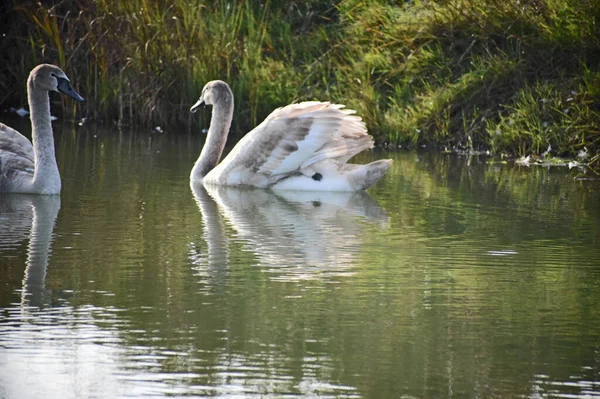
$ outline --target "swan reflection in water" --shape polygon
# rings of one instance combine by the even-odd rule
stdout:
[[[5,249],[14,248],[18,246],[29,237],[26,264],[21,295],[21,306],[43,306],[45,297],[45,280],[53,237],[53,230],[61,205],[60,196],[49,195],[3,194],[0,198],[0,248]]]
[[[303,279],[350,273],[364,241],[363,233],[367,223],[383,228],[389,225],[389,216],[367,192],[322,192],[274,191],[255,189],[244,189],[220,186],[191,185],[192,189],[204,221],[204,238],[207,243],[207,253],[203,256],[198,248],[190,254],[196,266],[206,274],[226,273],[230,255],[229,250],[230,240],[240,242],[254,255],[256,264],[266,271],[273,273],[273,277],[286,280]]]

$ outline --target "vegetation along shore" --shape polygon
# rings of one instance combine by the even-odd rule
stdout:
[[[52,1],[10,0],[0,5],[0,51],[2,58],[0,109],[26,104],[25,81],[32,66],[45,61],[62,66],[88,101],[82,105],[64,102],[65,115],[121,125],[169,127],[169,131],[189,132],[200,128],[189,110],[206,81],[219,78],[230,83],[236,99],[233,132],[243,133],[258,123],[275,108],[293,102],[315,99],[343,103],[363,117],[379,145],[411,147],[425,146],[470,151],[484,151],[515,156],[540,155],[549,149],[552,156],[579,157],[594,170],[600,170],[600,3],[596,0],[447,0],[443,1],[341,0],[330,1],[172,0],[76,0]]]

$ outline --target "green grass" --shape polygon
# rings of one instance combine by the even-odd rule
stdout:
[[[487,150],[514,155],[538,154],[551,146],[555,156],[572,156],[586,147],[597,166],[600,147],[600,9],[597,0],[461,0],[396,2],[382,0],[296,1],[233,1],[133,0],[125,2],[104,0],[67,0],[49,9],[34,1],[14,1],[13,6],[6,5],[0,51],[4,57],[2,91],[15,93],[1,98],[3,104],[24,102],[24,82],[31,67],[41,61],[58,63],[65,69],[88,102],[76,111],[107,123],[169,127],[169,131],[200,129],[188,110],[208,80],[220,78],[231,84],[237,103],[233,128],[237,132],[246,132],[277,107],[296,101],[318,99],[343,103],[358,111],[379,143],[412,147],[422,145],[472,150]]]

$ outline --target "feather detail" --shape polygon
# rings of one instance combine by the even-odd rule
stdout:
[[[32,179],[35,167],[33,146],[29,140],[17,131],[5,125],[0,123],[0,192],[5,191],[11,181],[19,179]]]

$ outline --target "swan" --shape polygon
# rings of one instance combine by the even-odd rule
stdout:
[[[348,159],[364,150],[373,147],[373,138],[367,134],[365,124],[359,116],[352,115],[355,111],[344,109],[344,105],[313,101],[292,104],[276,109],[259,125],[243,137],[223,160],[219,163],[227,138],[233,115],[234,102],[231,88],[224,81],[216,80],[206,84],[199,99],[189,110],[194,113],[202,104],[213,105],[211,122],[206,141],[190,175],[191,184],[259,187],[278,190],[343,191],[364,191],[378,181],[386,172],[393,160],[379,160],[365,165],[347,164]]]
[[[61,182],[55,155],[54,140],[51,123],[49,91],[57,91],[67,95],[80,102],[85,100],[73,89],[68,78],[59,67],[48,64],[42,64],[35,67],[30,73],[27,84],[28,99],[32,126],[32,142],[15,130],[4,124],[0,123],[0,192],[15,193],[44,194],[59,194],[61,189]]]

